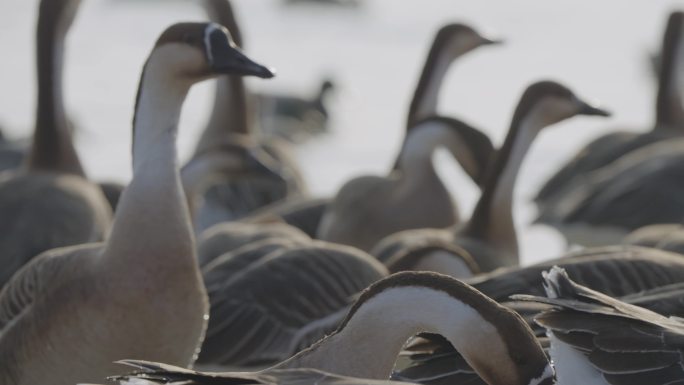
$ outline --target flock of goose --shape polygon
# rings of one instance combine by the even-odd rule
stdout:
[[[483,132],[457,119],[436,114],[440,86],[452,63],[473,50],[502,43],[460,23],[440,27],[429,51],[408,112],[404,144],[387,176],[363,176],[347,182],[333,198],[308,197],[305,183],[282,141],[255,132],[256,115],[280,112],[306,126],[297,135],[309,134],[324,126],[327,115],[323,100],[333,84],[326,80],[313,100],[256,98],[245,86],[242,77],[272,78],[275,72],[243,54],[241,34],[229,0],[202,0],[211,22],[178,23],[163,30],[142,68],[132,123],[133,178],[127,186],[95,182],[87,178],[71,139],[72,128],[62,100],[63,51],[69,27],[76,16],[81,0],[40,0],[36,38],[38,91],[35,129],[30,144],[0,139],[0,356],[0,385],[68,385],[116,381],[127,385],[158,384],[429,384],[545,385],[550,384],[684,384],[684,246],[684,202],[680,201],[684,122],[681,92],[684,78],[684,12],[671,12],[664,36],[660,62],[656,122],[649,133],[616,132],[593,141],[544,186],[536,198],[540,221],[557,227],[572,243],[589,247],[533,266],[521,267],[512,209],[514,186],[526,153],[541,130],[580,115],[606,117],[609,112],[584,100],[566,86],[553,81],[534,82],[522,94],[501,147],[497,149]],[[213,112],[190,161],[180,167],[175,142],[183,103],[193,84],[212,78],[219,79]],[[432,153],[444,146],[482,191],[471,217],[464,220],[432,163]],[[215,373],[194,371],[192,367],[204,370],[235,368],[244,371]]]

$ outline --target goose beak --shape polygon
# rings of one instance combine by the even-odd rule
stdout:
[[[482,37],[483,41],[482,44],[485,45],[500,45],[505,43],[505,40],[497,38]]]
[[[210,41],[208,57],[211,70],[220,74],[227,74],[247,76],[256,76],[262,78],[271,78],[275,76],[274,71],[253,61],[232,44],[229,41],[225,33],[220,29],[216,29],[209,37]]]
[[[599,107],[583,101],[579,101],[580,105],[579,109],[578,114],[583,115],[608,117],[612,114],[608,111]]]
[[[262,78],[271,78],[275,76],[274,70],[259,64],[249,58],[237,49],[231,47],[229,52],[224,53],[225,51],[216,52],[213,60],[211,64],[213,70],[219,73],[233,74],[245,76],[254,76]]]

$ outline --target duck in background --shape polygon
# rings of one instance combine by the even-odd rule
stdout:
[[[133,126],[133,179],[122,195],[109,239],[103,243],[92,243],[50,250],[36,258],[13,277],[0,293],[0,361],[12,365],[0,365],[0,382],[4,384],[49,384],[60,385],[97,381],[120,371],[112,362],[123,357],[145,357],[187,367],[193,364],[206,328],[208,307],[206,291],[200,274],[186,200],[180,182],[176,149],[177,128],[183,102],[192,85],[203,80],[225,74],[268,78],[274,75],[269,69],[253,62],[236,48],[226,29],[214,23],[181,23],[169,27],[159,38],[144,67],[137,96]],[[43,4],[57,4],[55,0],[44,0]]]
[[[462,247],[469,252],[481,270],[485,272],[501,267],[519,266],[518,240],[514,224],[512,208],[515,183],[524,158],[539,133],[548,126],[579,115],[596,116],[609,116],[608,112],[581,100],[571,91],[561,84],[550,81],[541,81],[531,85],[526,89],[517,106],[506,138],[491,167],[479,200],[469,221],[460,226],[455,226],[449,229],[426,229],[410,230],[396,233],[384,239],[376,245],[372,253],[382,261],[390,260],[394,254],[416,242],[427,242],[431,239],[438,243],[448,240]],[[426,259],[422,268],[428,268],[430,262]],[[434,271],[440,268],[438,265],[429,269]]]
[[[329,132],[329,109],[326,105],[331,92],[334,92],[335,87],[333,81],[329,79],[324,79],[318,91],[312,98],[305,98],[287,95],[281,95],[262,93],[256,94],[258,107],[261,132],[265,135],[278,137],[293,142],[301,142],[315,135]]]
[[[562,201],[572,188],[581,184],[595,171],[614,162],[623,156],[641,147],[663,140],[679,137],[684,133],[684,107],[682,103],[681,85],[684,81],[684,13],[677,11],[669,15],[662,43],[660,64],[658,74],[658,87],[655,110],[655,121],[650,131],[643,133],[627,131],[617,131],[601,136],[587,145],[543,185],[534,199],[540,212],[539,223],[548,223],[546,211],[554,211],[555,206],[563,205]]]
[[[65,39],[80,4],[80,0],[41,0],[39,7],[37,30],[37,55],[38,99],[35,126],[30,152],[21,168],[0,174],[0,217],[4,219],[0,224],[0,287],[6,283],[15,272],[40,253],[53,248],[104,240],[109,229],[111,220],[111,208],[97,185],[87,180],[72,141],[62,99],[62,73]]]
[[[17,141],[9,140],[5,135],[1,126],[0,127],[0,172],[8,170],[12,170],[18,168],[22,163],[24,159],[26,151],[26,144],[22,141]]]

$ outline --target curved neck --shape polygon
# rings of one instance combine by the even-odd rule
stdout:
[[[515,182],[524,159],[535,138],[544,125],[533,112],[523,115],[516,113],[502,148],[497,152],[496,157],[488,173],[484,187],[470,220],[463,230],[462,234],[468,237],[482,241],[503,253],[517,259],[519,254],[518,244],[513,215],[513,202]]]
[[[425,63],[413,96],[409,109],[406,130],[410,131],[414,124],[424,118],[430,116],[435,115],[437,111],[439,94],[443,80],[451,64],[456,58],[453,54],[444,49],[445,43],[445,39],[435,39],[429,53]]]
[[[682,104],[684,100],[682,97],[681,90],[684,85],[684,41],[679,30],[683,27],[679,25],[668,25],[665,35],[661,52],[662,55],[657,97],[656,102],[656,120],[654,128],[655,131],[674,131],[678,132],[684,129],[684,108]]]
[[[227,133],[249,134],[252,123],[251,118],[252,107],[249,102],[247,91],[242,76],[224,76],[216,80],[214,104],[208,124],[202,134],[196,147],[195,154],[206,152],[217,141],[223,141]],[[228,0],[204,0],[203,4],[211,20],[227,27],[236,45],[243,47],[242,36],[232,8]]]
[[[491,384],[528,384],[520,376],[519,372],[509,354],[506,338],[520,338],[532,346],[536,344],[533,335],[523,327],[514,327],[506,330],[509,336],[504,336],[500,322],[518,322],[511,313],[499,312],[500,306],[464,284],[454,281],[461,289],[455,294],[428,287],[411,286],[388,288],[352,309],[347,319],[336,332],[281,364],[277,368],[310,367],[344,375],[374,379],[388,379],[403,346],[410,337],[422,332],[437,333],[448,339],[485,381]],[[535,352],[541,368],[547,366],[543,353]]]
[[[175,144],[179,119],[182,105],[191,85],[190,81],[177,78],[169,67],[166,57],[173,54],[173,47],[154,50],[145,66],[140,83],[133,124],[133,179],[122,195],[117,209],[108,247],[117,250],[109,255],[116,257],[110,262],[129,271],[132,262],[139,270],[160,269],[166,271],[164,266],[178,265],[196,269],[194,243],[185,196],[181,187]]]
[[[40,6],[37,33],[37,62],[38,96],[35,128],[31,151],[27,161],[28,170],[36,171],[64,172],[84,176],[84,172],[73,145],[63,102],[62,78],[65,38],[81,0],[56,0],[52,1],[42,0]]]
[[[432,159],[435,150],[440,147],[445,147],[465,170],[472,175],[473,170],[478,169],[470,149],[461,136],[452,128],[437,121],[430,121],[424,123],[409,133],[399,156],[397,169],[407,176],[412,180],[421,180],[427,177],[434,177],[439,179],[433,166]]]

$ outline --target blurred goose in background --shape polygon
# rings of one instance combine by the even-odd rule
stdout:
[[[329,79],[324,79],[315,95],[309,98],[261,93],[257,94],[257,99],[260,121],[260,128],[265,135],[274,136],[296,142],[300,142],[314,135],[324,133],[329,130],[328,125],[329,115],[326,103],[330,93],[334,91],[334,83]]]
[[[4,384],[70,384],[102,380],[105,376],[121,372],[112,362],[123,357],[143,357],[184,366],[192,365],[205,332],[208,308],[207,297],[196,259],[193,234],[178,169],[175,142],[182,103],[193,84],[219,74],[273,76],[270,70],[253,62],[236,49],[225,29],[217,24],[199,23],[182,23],[169,27],[159,38],[144,67],[137,96],[133,127],[133,180],[122,195],[110,237],[105,243],[86,244],[51,250],[36,258],[13,277],[0,293],[0,362],[13,364],[0,366],[0,382]]]
[[[210,316],[207,332],[197,361],[198,365],[241,367],[276,363],[290,357],[336,329],[360,292],[376,281],[388,275],[386,268],[371,256],[353,248],[331,244],[282,238],[270,238],[260,242],[248,244],[240,249],[220,256],[205,266],[202,270],[210,301]]]
[[[435,126],[434,130],[453,132],[454,139],[458,134],[462,143],[460,147],[460,158],[469,163],[463,166],[476,184],[482,183],[494,149],[488,137],[465,123],[451,118],[436,115],[439,94],[443,80],[451,64],[463,55],[481,46],[496,44],[500,42],[483,36],[470,27],[459,23],[444,25],[435,36],[413,95],[409,110],[406,129],[408,138],[413,126]],[[317,234],[321,219],[331,203],[331,199],[320,198],[316,199],[299,199],[295,198],[260,210],[247,220],[258,222],[283,221],[303,230],[313,237]],[[396,171],[400,167],[398,158],[394,167]],[[439,187],[441,196],[445,198],[445,191]],[[434,170],[431,166],[427,171],[434,174]],[[400,151],[398,157],[404,152]],[[379,181],[383,179],[372,179]]]
[[[458,211],[450,193],[435,170],[432,157],[437,148],[446,147],[454,157],[471,176],[480,169],[477,165],[483,163],[474,161],[475,153],[471,153],[467,143],[476,141],[489,142],[488,138],[479,131],[465,124],[456,127],[448,124],[442,124],[439,120],[431,119],[422,123],[410,132],[401,151],[399,166],[399,171],[390,173],[387,177],[370,176],[358,177],[346,183],[328,206],[321,220],[317,234],[317,238],[328,241],[355,246],[363,250],[369,250],[382,238],[402,230],[430,227],[448,227],[458,222],[459,218]]]
[[[561,268],[555,268],[543,277],[548,298],[534,297],[518,297],[551,305],[552,309],[536,317],[536,321],[548,330],[551,344],[550,353],[555,366],[559,384],[664,384],[681,383],[684,378],[684,362],[680,352],[684,347],[684,324],[681,318],[669,318],[643,308],[622,302],[573,282]]]
[[[684,182],[684,137],[650,144],[625,155],[618,160],[594,172],[580,184],[569,190],[563,198],[557,200],[557,205],[544,211],[540,217],[539,221],[560,231],[570,243],[591,246],[619,243],[631,232],[643,227],[655,224],[681,223],[684,217]],[[668,237],[669,229],[660,227],[665,232],[661,237]],[[658,236],[652,228],[649,232],[651,238]],[[657,243],[649,240],[648,244]]]
[[[111,220],[111,210],[98,186],[87,180],[77,154],[72,143],[62,99],[62,72],[65,38],[80,4],[80,0],[44,0],[40,2],[37,29],[37,56],[38,98],[34,133],[30,152],[22,168],[0,174],[0,218],[4,219],[0,224],[0,288],[4,285],[14,273],[31,259],[42,252],[53,248],[103,240],[109,228]]]
[[[490,169],[480,197],[469,222],[451,229],[422,229],[397,233],[386,238],[377,245],[371,253],[383,261],[391,259],[393,255],[414,242],[428,242],[426,238],[439,242],[450,240],[461,246],[470,253],[481,270],[486,272],[504,266],[517,266],[519,262],[518,242],[513,217],[512,207],[515,182],[525,156],[538,134],[546,127],[578,115],[601,116],[608,116],[609,112],[584,102],[563,85],[550,81],[540,81],[529,86],[522,96],[515,111],[507,136]],[[429,261],[425,260],[422,268],[429,268]],[[435,266],[429,270],[437,270],[440,266]]]
[[[544,385],[552,384],[553,371],[542,349],[529,328],[517,313],[499,305],[469,286],[449,277],[432,273],[403,272],[386,278],[374,284],[363,292],[336,331],[284,362],[256,373],[222,373],[218,378],[234,378],[238,384],[242,375],[253,376],[271,375],[274,383],[289,384],[287,380],[278,379],[279,370],[307,368],[348,376],[383,380],[389,378],[398,355],[407,339],[422,331],[438,333],[450,341],[487,384],[527,385],[532,384]],[[201,377],[174,377],[158,366],[159,373],[155,374],[154,364],[141,378],[160,380],[164,378],[196,380],[201,381]],[[139,367],[147,367],[142,362]]]
[[[651,130],[645,133],[626,131],[618,131],[601,136],[587,145],[543,185],[534,199],[542,215],[548,209],[560,204],[557,200],[568,193],[568,189],[582,184],[585,177],[589,176],[592,172],[610,164],[629,152],[657,141],[680,136],[684,133],[684,109],[682,97],[682,85],[684,81],[684,13],[678,11],[670,13],[662,43],[657,97],[655,122]]]
[[[194,207],[193,211],[195,227],[198,233],[217,223],[236,219],[246,215],[258,208],[290,196],[295,196],[305,192],[304,183],[294,161],[280,145],[275,142],[255,138],[252,103],[242,78],[238,76],[229,76],[217,80],[215,102],[210,119],[197,144],[194,155],[182,171],[184,183]],[[203,0],[202,2],[211,20],[226,26],[233,35],[238,37],[235,43],[242,48],[242,35],[229,0]],[[242,175],[238,177],[235,171],[236,166],[242,169]],[[226,164],[233,164],[227,172],[224,168]],[[193,181],[191,186],[187,180]]]

